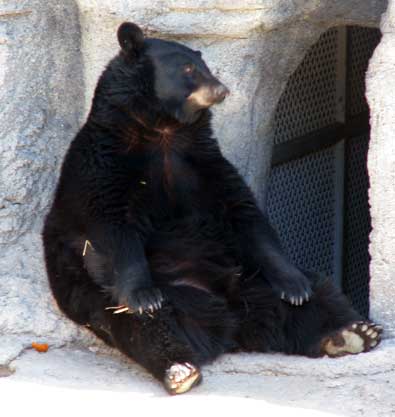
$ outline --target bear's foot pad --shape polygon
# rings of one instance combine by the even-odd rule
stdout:
[[[201,374],[199,370],[194,366],[187,362],[182,363],[175,363],[166,371],[166,375],[164,381],[165,387],[169,393],[173,395],[177,394],[181,394],[186,392],[190,390],[193,386],[197,385],[201,380]]]
[[[322,343],[322,352],[331,357],[339,357],[350,354],[356,354],[369,351],[378,345],[381,340],[382,327],[371,322],[367,321],[360,321],[351,324],[335,333],[335,334],[325,338]]]

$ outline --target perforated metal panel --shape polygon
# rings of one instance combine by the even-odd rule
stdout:
[[[370,258],[368,249],[369,241],[369,236],[371,229],[371,221],[369,209],[368,196],[369,180],[366,163],[369,143],[369,135],[365,135],[358,137],[348,139],[346,147],[346,155],[347,165],[345,191],[345,224],[344,247],[344,268],[343,291],[348,295],[356,309],[361,312],[364,316],[368,316],[369,310],[369,266]]]
[[[370,228],[370,217],[368,201],[368,176],[366,163],[369,141],[369,134],[355,136],[350,135],[337,139],[336,145],[273,167],[268,187],[267,200],[267,209],[270,220],[280,235],[284,248],[294,262],[301,267],[331,275],[349,297],[357,310],[367,317],[369,309],[369,257],[368,248]],[[300,66],[290,79],[279,102],[275,118],[275,145],[293,144],[306,134],[318,135],[318,129],[330,126],[336,121],[355,126],[350,119],[355,116],[366,118],[368,109],[365,98],[365,75],[369,59],[380,38],[379,30],[351,26],[347,32],[343,29],[332,29],[325,33],[306,56]],[[346,97],[346,105],[339,106],[339,97]]]
[[[368,199],[369,178],[367,168],[367,157],[369,145],[369,133],[361,136],[347,138],[346,157],[345,210],[344,219],[345,228],[344,241],[344,266],[343,289],[350,299],[355,308],[362,314],[367,317],[369,313],[369,265],[370,261],[369,250],[369,236],[371,229],[371,220]],[[348,31],[347,100],[347,119],[370,110],[365,97],[365,77],[370,58],[379,42],[381,37],[380,30],[362,27],[350,27]]]
[[[318,42],[306,55],[302,63],[291,77],[279,102],[275,118],[275,130],[274,143],[277,144],[285,142],[314,130],[321,128],[336,121],[336,68],[338,51],[338,33],[337,29],[331,29],[321,36]]]
[[[336,214],[336,148],[333,147],[273,168],[268,188],[267,201],[267,209],[270,220],[279,233],[284,248],[294,263],[303,268],[321,272],[330,275],[334,274],[334,249]],[[275,117],[275,129],[274,144],[292,142],[297,137],[326,126],[336,121],[336,98],[339,34],[337,29],[331,29],[322,35],[319,40],[309,51],[296,71],[290,78],[278,105]]]
[[[268,204],[267,208],[271,222],[277,230],[281,238],[283,246],[292,261],[298,266],[308,270],[319,271],[330,275],[334,272],[333,257],[333,250],[335,227],[335,161],[335,150],[333,147],[306,157],[273,168],[268,190]],[[312,175],[312,171],[318,173],[318,175]]]

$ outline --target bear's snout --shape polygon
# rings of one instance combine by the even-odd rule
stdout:
[[[216,84],[205,85],[201,87],[195,91],[188,97],[188,101],[193,104],[198,108],[207,108],[215,104],[221,103],[230,93],[230,92],[226,86],[219,82],[214,83]]]
[[[219,85],[213,88],[213,92],[212,93],[213,97],[213,101],[215,104],[220,103],[227,97],[230,93],[229,89],[224,85],[220,83]]]

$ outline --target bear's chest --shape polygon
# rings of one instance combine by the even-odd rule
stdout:
[[[207,188],[196,167],[186,156],[174,151],[169,150],[154,153],[144,164],[142,168],[139,172],[132,175],[136,184],[131,196],[132,207],[137,202],[147,210],[151,211],[156,214],[178,216],[176,217],[187,215],[197,211],[203,211],[208,199],[204,192]]]

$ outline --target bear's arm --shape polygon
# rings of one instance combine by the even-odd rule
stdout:
[[[123,223],[112,223],[96,218],[88,223],[86,231],[87,238],[92,248],[92,253],[89,253],[90,247],[87,251],[86,258],[92,257],[90,261],[94,268],[88,268],[93,280],[106,289],[110,291],[117,305],[125,305],[134,310],[143,310],[156,309],[161,300],[160,291],[152,287],[152,281],[142,242],[138,232],[134,226]],[[108,265],[104,276],[100,270],[100,267],[103,263]],[[97,264],[99,268],[96,275],[94,269]]]
[[[205,171],[209,176],[208,181],[214,189],[215,196],[225,205],[227,215],[238,238],[239,246],[242,252],[243,262],[250,270],[261,270],[265,278],[280,297],[289,301],[293,304],[300,304],[304,301],[308,300],[311,294],[311,287],[308,279],[288,258],[281,247],[280,241],[265,215],[259,208],[251,191],[234,166],[222,155],[218,148],[210,161],[206,162]]]
[[[64,164],[62,175],[63,200],[71,215],[79,217],[78,221],[84,223],[86,239],[89,243],[87,258],[93,256],[92,268],[88,269],[93,280],[111,293],[117,305],[125,305],[134,310],[145,311],[160,308],[162,300],[160,290],[152,286],[152,281],[140,234],[141,225],[136,218],[133,224],[127,215],[132,209],[128,206],[130,195],[129,190],[131,186],[130,175],[116,155],[107,148],[101,148],[96,144],[76,148],[72,146]],[[106,265],[105,274],[100,271],[100,265]],[[95,265],[99,266],[95,274]]]

